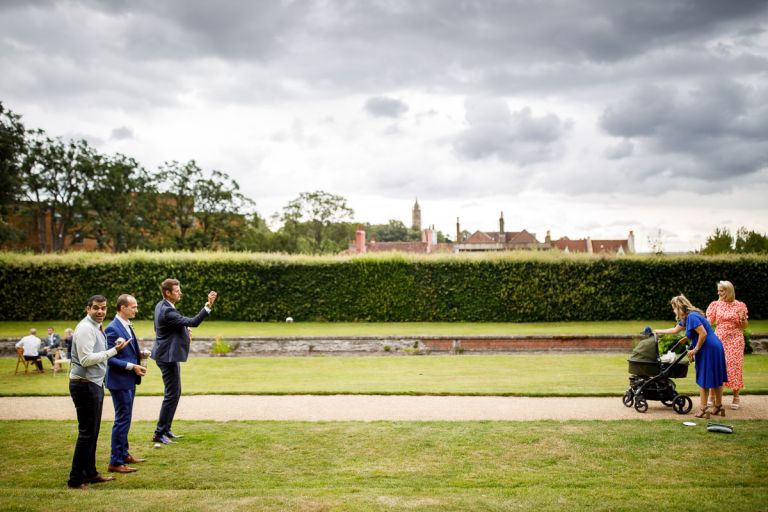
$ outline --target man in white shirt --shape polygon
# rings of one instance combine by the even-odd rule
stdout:
[[[22,347],[24,359],[28,361],[34,361],[37,367],[39,372],[44,372],[41,360],[40,351],[42,340],[36,336],[36,328],[30,329],[30,334],[24,337],[15,345],[17,348]]]
[[[129,344],[127,340],[119,339],[113,348],[107,349],[106,338],[101,326],[107,312],[107,298],[101,295],[95,295],[89,299],[86,309],[87,316],[79,323],[75,330],[71,348],[70,393],[76,409],[78,424],[78,436],[74,452],[71,471],[67,485],[73,489],[87,489],[87,484],[104,482],[116,479],[112,476],[102,477],[96,469],[95,458],[101,419],[104,394],[103,386],[108,360]]]

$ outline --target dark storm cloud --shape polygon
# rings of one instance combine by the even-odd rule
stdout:
[[[686,176],[693,175],[713,180],[725,180],[735,176],[754,173],[768,166],[768,91],[731,81],[717,81],[686,89],[670,86],[648,86],[638,89],[617,103],[606,108],[600,119],[600,126],[607,134],[634,140],[643,145],[648,153],[666,156],[666,164],[654,172]]]
[[[120,71],[130,81],[142,81],[144,67],[154,67],[148,75],[174,91],[192,82],[211,82],[199,92],[212,99],[229,98],[233,101],[264,101],[290,93],[280,80],[302,81],[318,94],[354,91],[372,93],[411,85],[462,94],[539,92],[580,88],[629,79],[632,73],[674,73],[697,61],[697,72],[727,74],[765,64],[765,55],[739,55],[706,50],[706,42],[721,37],[744,40],[744,46],[764,30],[757,20],[768,11],[768,2],[756,0],[726,2],[719,0],[663,0],[636,2],[551,0],[543,2],[488,0],[446,2],[441,0],[361,2],[337,1],[189,1],[145,0],[112,2],[63,0],[56,2],[0,2],[0,62],[5,70],[22,66],[32,71],[27,82],[15,79],[6,87],[13,92],[35,94],[55,90],[87,95],[100,88],[122,88],[109,77]],[[88,79],[80,81],[39,78],[50,65],[55,69],[73,61]],[[153,103],[174,102],[173,94],[165,95],[145,89]],[[675,49],[666,69],[655,67],[653,61],[670,57],[666,49]],[[652,57],[652,62],[638,64],[638,59]]]
[[[214,57],[226,59],[265,59],[292,37],[293,31],[302,27],[304,17],[309,11],[302,2],[288,1],[258,1],[222,0],[214,2],[206,0],[146,0],[107,2],[96,0],[87,0],[80,2],[59,2],[70,5],[81,4],[95,14],[102,14],[120,19],[125,29],[120,35],[127,51],[146,58],[187,60],[204,57]]]
[[[272,109],[336,104],[341,125],[350,100],[372,116],[397,119],[409,105],[414,113],[434,106],[415,99],[434,95],[436,113],[432,121],[417,113],[413,125],[398,121],[377,134],[407,134],[440,126],[440,157],[448,146],[461,160],[459,167],[485,166],[488,159],[523,166],[541,164],[536,171],[548,179],[542,189],[558,183],[569,191],[628,191],[639,181],[652,191],[669,190],[670,179],[692,176],[701,190],[720,186],[728,176],[764,176],[766,148],[766,70],[768,66],[765,44],[768,3],[764,0],[647,0],[643,1],[573,0],[420,0],[212,1],[204,0],[55,0],[31,2],[11,0],[0,3],[0,98],[16,111],[56,112],[67,118],[88,109],[106,113],[123,112],[135,117],[105,121],[102,134],[125,122],[137,127],[149,111],[158,119],[199,106],[203,110],[267,106]],[[583,129],[589,116],[600,116],[599,127],[614,140],[585,141],[586,148],[566,148],[572,125],[557,108],[510,109],[506,104],[534,105],[551,100],[553,105],[576,106],[575,126]],[[468,181],[460,172],[444,193],[476,194],[487,190],[487,180],[475,177]],[[456,117],[446,111],[444,99],[467,98],[465,129],[450,139]],[[309,145],[315,140],[298,125],[276,137]],[[599,159],[595,168],[578,157],[587,153]],[[641,83],[652,84],[627,95],[625,91]],[[523,179],[535,181],[531,173],[520,173]],[[559,162],[548,172],[546,162]]]
[[[471,160],[478,160],[495,157],[502,161],[513,163],[522,166],[534,163],[555,160],[562,155],[563,147],[562,140],[570,129],[570,123],[561,121],[554,113],[537,117],[532,114],[531,109],[527,107],[512,113],[504,100],[492,98],[468,98],[465,105],[468,128],[458,135],[454,143],[454,149],[460,157]]]
[[[374,117],[380,117],[397,118],[409,110],[409,108],[407,104],[400,100],[382,96],[375,97],[372,97],[365,101],[364,110]]]
[[[110,140],[126,140],[134,138],[134,134],[132,130],[125,126],[121,126],[123,127],[114,128],[111,133]]]

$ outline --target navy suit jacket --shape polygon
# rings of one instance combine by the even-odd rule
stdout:
[[[141,382],[141,377],[136,374],[133,370],[127,370],[126,367],[129,362],[135,365],[140,364],[140,348],[135,334],[131,328],[127,331],[117,317],[105,328],[105,333],[107,341],[107,349],[114,347],[118,338],[131,339],[130,343],[113,357],[108,359],[108,365],[106,375],[106,387],[111,390],[132,389]]]
[[[194,318],[183,317],[170,302],[163,300],[156,305],[154,317],[154,324],[156,336],[156,340],[152,350],[152,358],[159,362],[185,362],[188,357],[190,342],[188,327],[196,327],[202,323],[209,313],[204,307]]]

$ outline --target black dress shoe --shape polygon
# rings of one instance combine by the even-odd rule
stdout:
[[[164,435],[160,436],[153,436],[153,442],[155,443],[170,444],[175,444],[177,443]]]
[[[169,431],[165,436],[171,439],[180,439],[184,437],[184,435],[176,435]]]

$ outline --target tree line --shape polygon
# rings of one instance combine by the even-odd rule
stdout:
[[[85,140],[67,140],[49,136],[41,129],[25,129],[21,116],[8,109],[0,101],[0,247],[8,248],[24,239],[30,227],[36,232],[36,252],[54,252],[66,250],[67,240],[94,239],[99,250],[118,252],[137,250],[221,250],[321,254],[337,253],[347,248],[358,224],[352,221],[354,213],[344,197],[323,191],[305,192],[289,202],[270,219],[278,228],[273,231],[255,209],[255,202],[242,193],[236,180],[220,170],[204,171],[194,160],[166,162],[154,170],[148,170],[126,154],[101,154]],[[364,224],[368,234],[381,241],[420,240],[420,232],[391,219],[386,225]],[[10,222],[12,217],[24,223]]]
[[[704,245],[699,252],[706,255],[714,255],[734,253],[739,254],[763,254],[768,253],[768,236],[746,228],[741,226],[736,232],[734,236],[727,227],[720,228],[718,227],[707,239]]]

